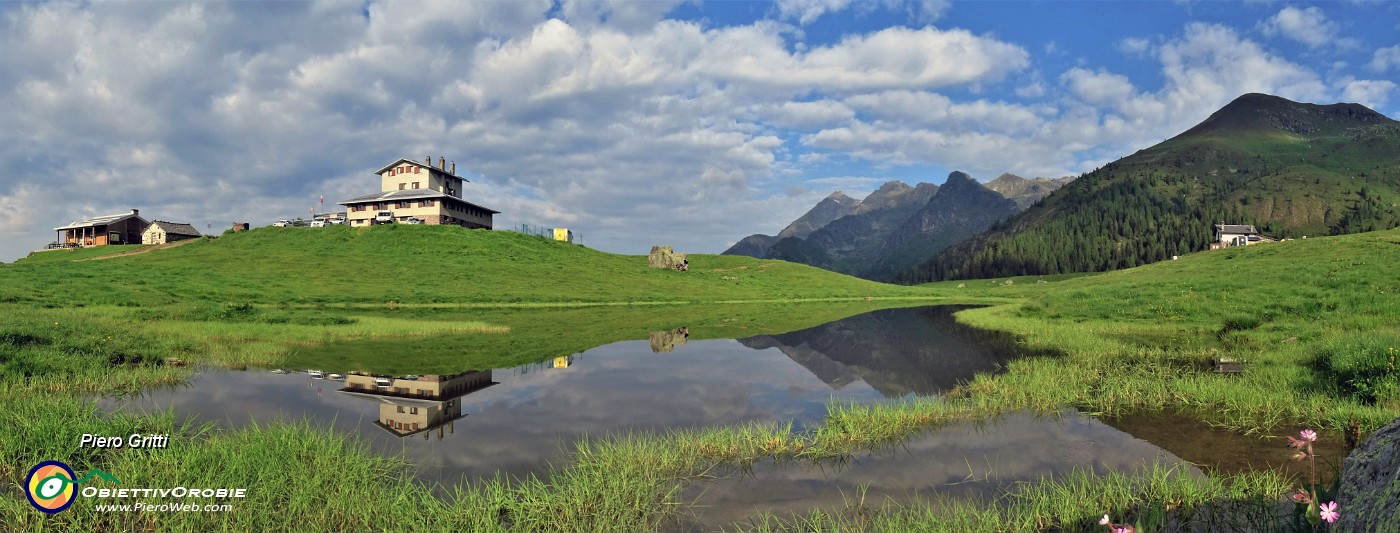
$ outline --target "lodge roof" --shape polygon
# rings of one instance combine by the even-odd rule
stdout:
[[[146,222],[138,216],[137,210],[133,210],[120,214],[106,215],[77,220],[71,222],[67,225],[55,228],[55,231],[60,231],[68,229],[74,229],[108,225],[134,217],[143,222]]]
[[[441,199],[445,201],[453,201],[468,205],[494,214],[500,212],[461,199],[433,189],[405,189],[371,194],[337,202],[341,205],[350,205],[367,203],[388,202],[427,199]]]
[[[405,163],[424,168],[463,180],[464,181],[469,181],[445,169],[434,166],[430,163],[425,163],[405,158],[401,158],[389,164],[374,172],[377,175],[382,174],[392,168]]]
[[[1254,226],[1250,225],[1234,225],[1216,224],[1215,228],[1222,233],[1239,234],[1258,234],[1258,232]]]
[[[151,226],[158,227],[168,234],[195,236],[201,236],[201,233],[196,230],[192,225],[184,223],[178,223],[156,220],[151,223]]]

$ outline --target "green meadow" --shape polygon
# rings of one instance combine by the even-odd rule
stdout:
[[[1400,230],[1292,241],[1185,255],[1180,259],[1104,274],[958,281],[910,287],[875,283],[791,263],[732,256],[691,255],[689,273],[647,269],[644,256],[614,255],[525,235],[434,226],[391,226],[371,228],[266,228],[147,253],[98,261],[71,261],[97,252],[43,252],[0,269],[0,422],[13,429],[0,435],[0,525],[23,531],[384,530],[648,531],[662,528],[689,511],[678,489],[723,467],[770,460],[824,461],[887,446],[947,423],[988,418],[1009,411],[1053,412],[1066,406],[1104,415],[1168,412],[1264,438],[1306,426],[1339,431],[1354,419],[1368,432],[1400,414],[1400,385],[1393,365],[1400,346]],[[598,437],[578,444],[569,463],[540,478],[498,480],[451,487],[444,496],[410,477],[400,459],[377,455],[364,444],[304,420],[227,431],[179,424],[172,416],[109,414],[95,409],[90,394],[125,394],[184,381],[201,365],[241,368],[336,368],[425,373],[521,365],[682,326],[695,338],[721,338],[793,331],[880,308],[943,303],[984,303],[957,316],[969,325],[1016,334],[1029,354],[995,375],[983,375],[945,396],[857,406],[831,405],[825,426],[803,433],[781,423]],[[1102,476],[1082,473],[1029,486],[993,501],[900,506],[854,499],[845,511],[763,519],[737,528],[764,530],[1093,530],[1102,513],[1139,521],[1167,515],[1287,526],[1277,500],[1294,481],[1269,471],[1195,478],[1159,469]],[[85,502],[50,518],[30,508],[19,485],[31,465],[44,458],[120,474],[125,485],[256,486],[230,513],[98,513]],[[126,434],[135,432],[179,434],[163,452],[77,448],[81,433]],[[1243,374],[1215,374],[1208,363],[1220,357],[1245,362]],[[406,347],[418,355],[408,361],[382,355]]]

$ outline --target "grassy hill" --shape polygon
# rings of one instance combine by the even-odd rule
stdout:
[[[263,304],[450,304],[768,300],[916,296],[928,291],[875,283],[798,264],[739,256],[691,255],[689,273],[648,269],[645,257],[605,253],[579,246],[506,231],[472,231],[454,227],[396,225],[368,228],[263,228],[224,236],[215,240],[98,261],[62,261],[99,252],[42,252],[0,268],[0,301],[63,307],[78,305],[148,306],[203,301]]]
[[[948,249],[900,277],[906,282],[1121,269],[1203,249],[1212,236],[1211,223],[1255,224],[1269,237],[1342,234],[1391,228],[1400,225],[1400,123],[1357,104],[1311,105],[1252,93],[1241,97],[1189,131],[1084,175],[989,232]]]
[[[1028,358],[1012,362],[1005,375],[977,380],[966,392],[982,399],[1044,407],[1069,404],[1095,412],[1180,411],[1218,423],[1260,432],[1299,421],[1330,427],[1343,427],[1353,415],[1372,428],[1393,418],[1400,407],[1400,375],[1394,371],[1400,343],[1400,284],[1392,266],[1400,262],[1400,229],[1204,251],[1141,267],[1041,283],[1035,276],[934,284],[979,295],[1024,298],[1025,304],[974,309],[959,316],[973,325],[1018,334],[1031,346],[1067,354],[1064,358]],[[1221,356],[1249,362],[1243,375],[1222,375],[1208,371],[1207,361]]]

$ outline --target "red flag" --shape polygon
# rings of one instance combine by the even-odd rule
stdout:
[[[324,197],[322,194],[320,197],[320,201],[321,205],[324,205]]]

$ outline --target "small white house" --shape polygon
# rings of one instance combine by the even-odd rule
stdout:
[[[191,224],[176,223],[157,220],[151,223],[142,234],[142,244],[163,244],[201,237],[200,233]]]
[[[1255,227],[1251,225],[1238,225],[1216,224],[1214,241],[1222,246],[1241,246],[1260,242],[1261,238]]]

